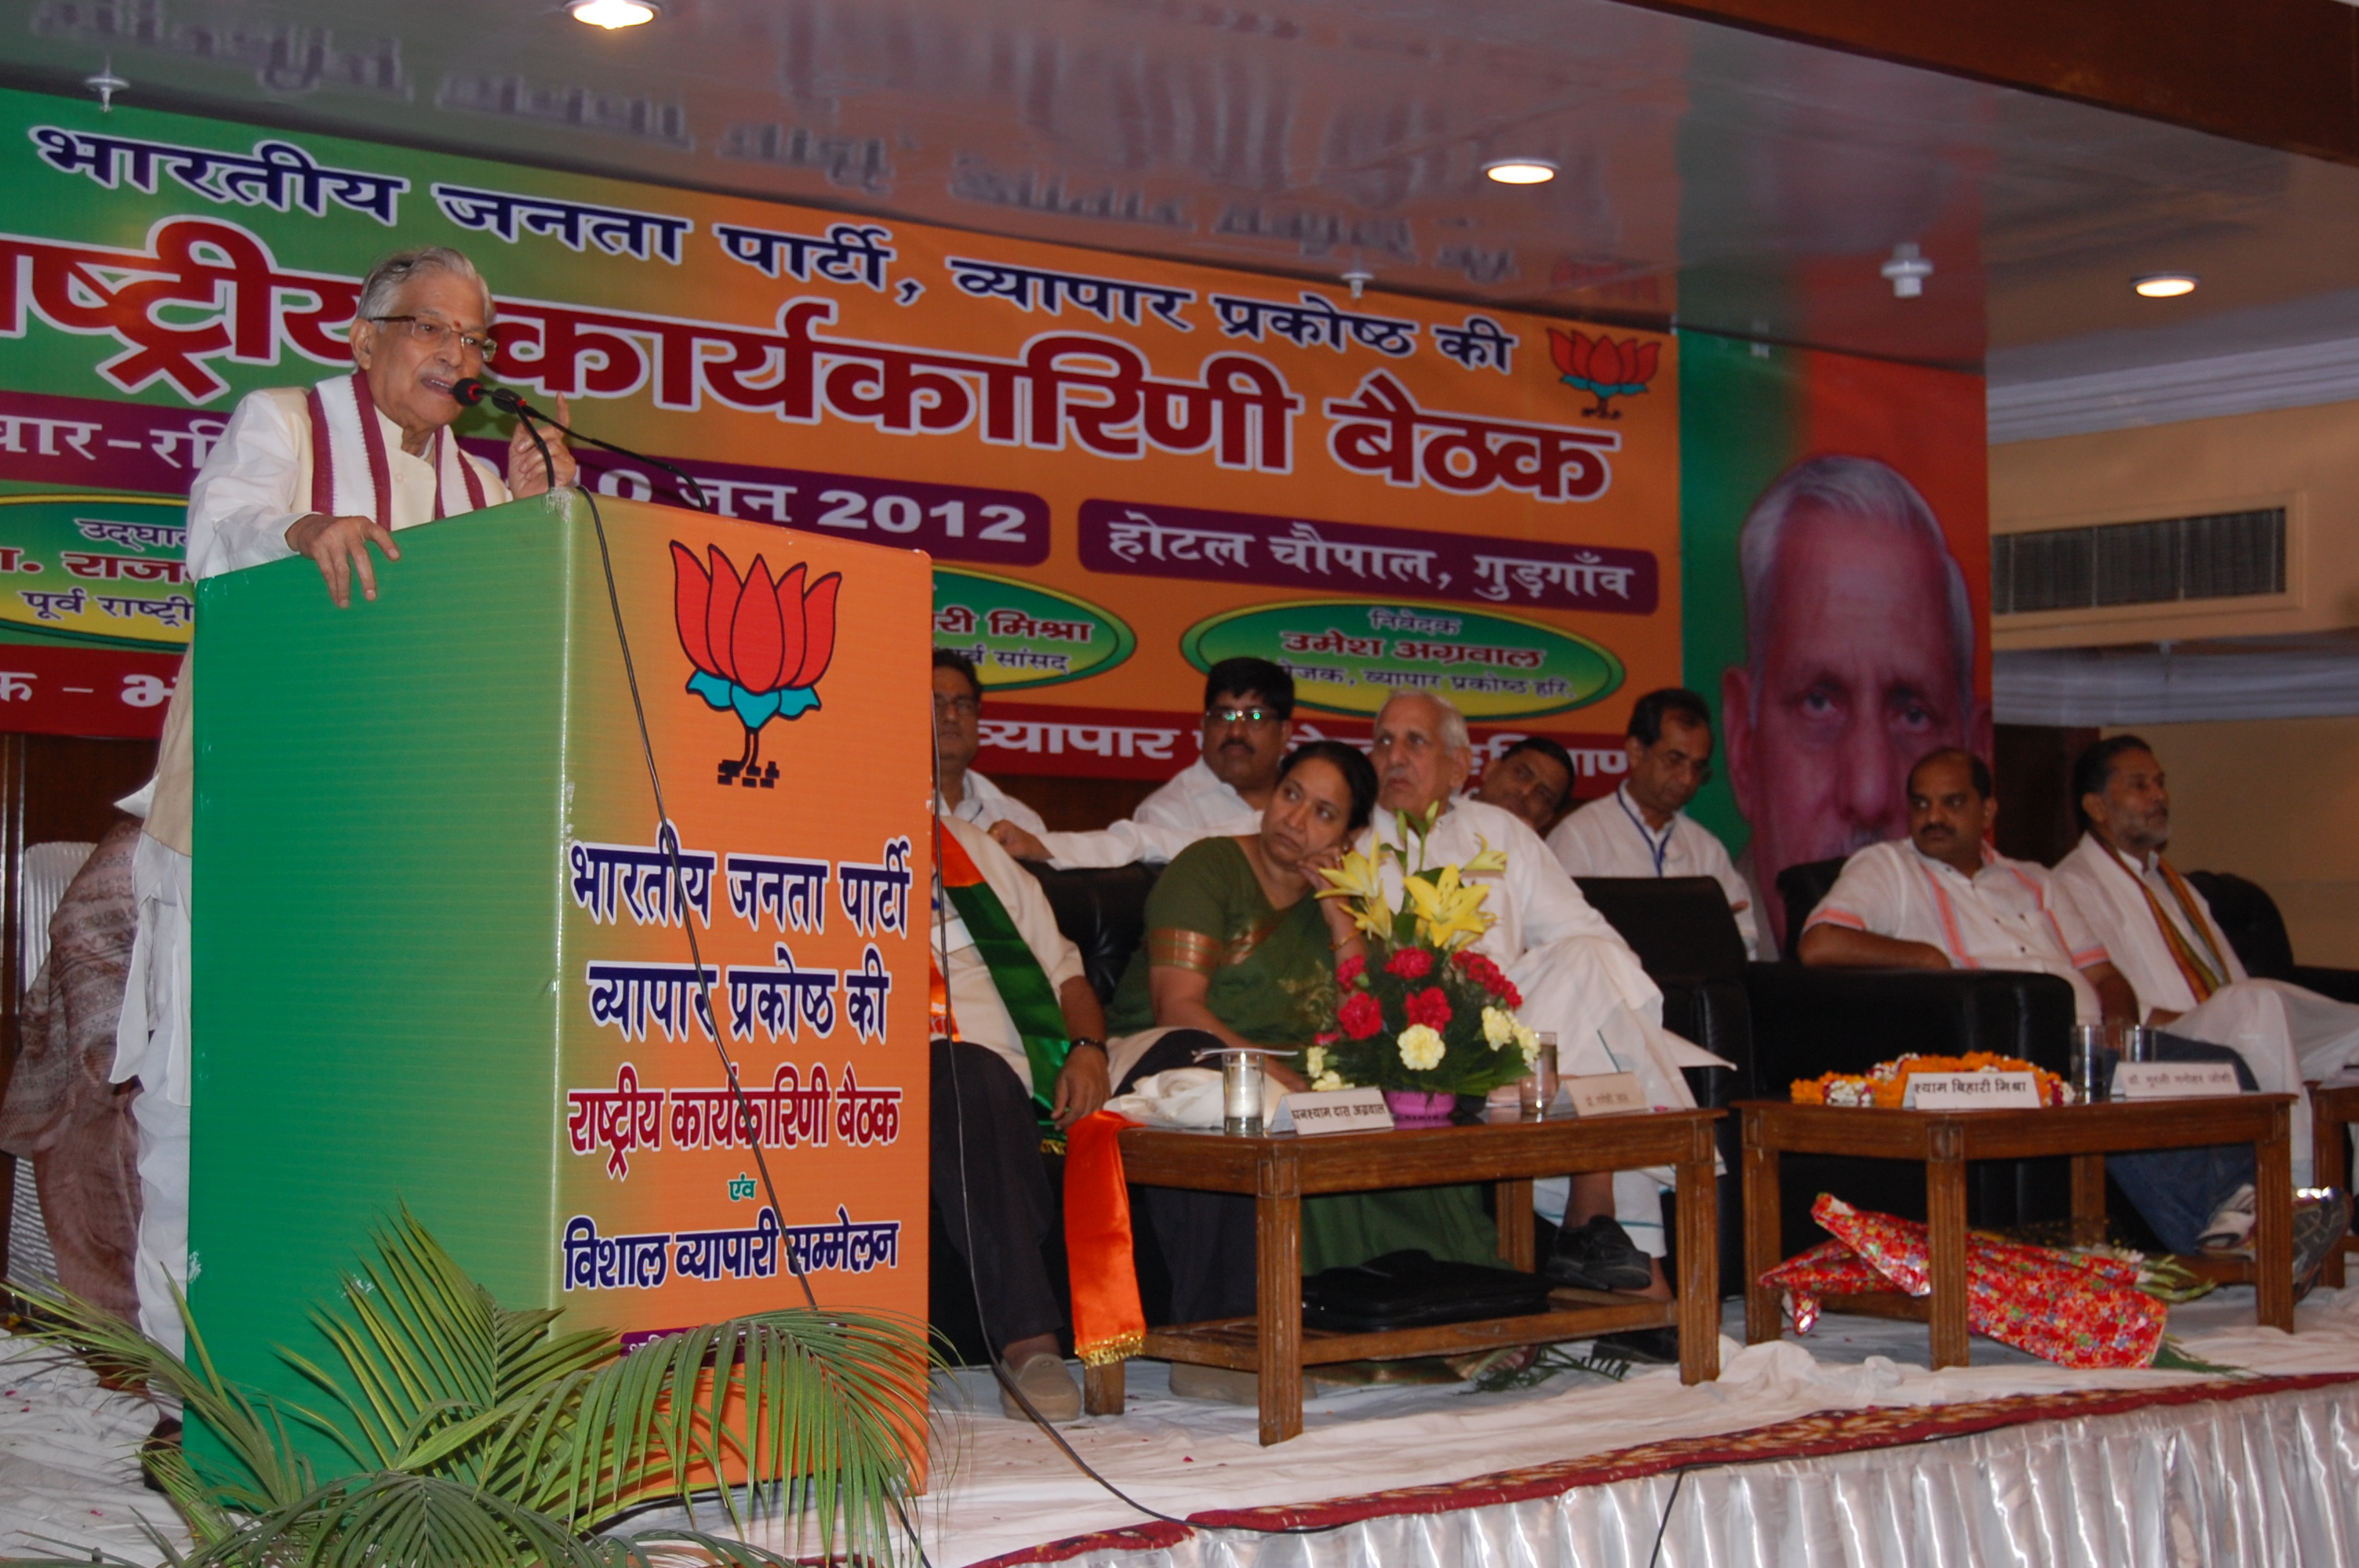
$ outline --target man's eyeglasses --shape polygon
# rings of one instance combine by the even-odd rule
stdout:
[[[938,694],[932,698],[936,713],[965,718],[979,716],[980,702],[972,696],[943,697]]]
[[[1242,708],[1216,708],[1207,710],[1206,718],[1209,722],[1223,724],[1258,724],[1278,720],[1283,717],[1272,709],[1257,707]]]
[[[1713,775],[1712,764],[1708,759],[1692,758],[1682,752],[1674,751],[1668,752],[1657,752],[1653,753],[1658,763],[1669,772],[1692,773],[1699,787],[1710,782]]]
[[[410,337],[431,350],[439,351],[447,341],[455,337],[461,351],[476,354],[487,363],[496,356],[498,345],[495,337],[488,330],[478,333],[462,332],[443,323],[415,315],[386,315],[367,319],[380,324],[407,323]]]

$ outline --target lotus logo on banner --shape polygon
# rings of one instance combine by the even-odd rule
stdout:
[[[774,580],[758,555],[743,579],[717,546],[708,547],[709,568],[690,548],[673,540],[677,626],[680,643],[695,670],[686,686],[714,709],[734,711],[745,730],[742,757],[719,763],[719,783],[774,788],[778,772],[776,761],[758,767],[760,731],[774,717],[792,719],[821,706],[816,687],[832,659],[840,573],[830,573],[805,589],[806,565],[798,562]]]
[[[1631,338],[1616,342],[1602,332],[1594,338],[1576,330],[1549,330],[1550,354],[1565,384],[1593,394],[1597,402],[1582,410],[1583,416],[1620,418],[1622,411],[1609,407],[1611,398],[1645,394],[1658,367],[1660,344]]]

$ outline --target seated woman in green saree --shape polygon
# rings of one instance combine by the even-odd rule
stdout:
[[[1321,1028],[1320,1008],[1339,957],[1364,955],[1358,933],[1339,900],[1317,900],[1319,869],[1334,866],[1370,817],[1378,782],[1366,758],[1348,744],[1322,741],[1303,745],[1287,757],[1258,835],[1199,840],[1171,860],[1147,900],[1144,947],[1134,956],[1108,1012],[1109,1034],[1128,1035],[1152,1027],[1200,1034],[1201,1050],[1248,1044],[1300,1053]],[[1305,1272],[1356,1263],[1396,1249],[1419,1246],[1438,1258],[1496,1263],[1495,1232],[1474,1186],[1451,1186],[1313,1197],[1302,1205],[1302,1255]],[[1141,1199],[1172,1278],[1172,1319],[1183,1323],[1254,1312],[1253,1203],[1245,1197],[1142,1187]],[[1268,1070],[1282,1089],[1308,1087],[1284,1057],[1273,1057]],[[1158,1049],[1168,1054],[1175,1037],[1166,1034]]]

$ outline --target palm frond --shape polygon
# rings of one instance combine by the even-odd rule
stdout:
[[[347,1277],[341,1301],[310,1315],[333,1354],[318,1361],[281,1346],[281,1357],[329,1397],[327,1409],[255,1401],[219,1377],[183,1302],[194,1366],[181,1361],[119,1320],[70,1297],[20,1291],[45,1317],[35,1333],[176,1394],[230,1451],[235,1468],[219,1475],[175,1450],[150,1463],[200,1545],[188,1568],[294,1563],[330,1568],[437,1568],[442,1563],[636,1564],[665,1547],[582,1539],[644,1503],[670,1499],[689,1509],[713,1491],[734,1524],[745,1525],[734,1483],[778,1498],[796,1542],[815,1532],[822,1554],[894,1563],[904,1555],[897,1521],[928,1433],[927,1376],[939,1359],[924,1325],[887,1314],[792,1308],[685,1330],[624,1355],[609,1331],[557,1332],[558,1312],[503,1310],[405,1209],[374,1235],[374,1254]],[[288,1435],[286,1414],[316,1427],[350,1454],[363,1473],[321,1484]],[[663,1535],[732,1568],[768,1568],[786,1560],[738,1541],[705,1544],[691,1532]]]
[[[211,1516],[223,1509],[256,1513],[306,1496],[317,1485],[308,1462],[293,1446],[275,1409],[266,1416],[245,1393],[220,1378],[184,1298],[175,1293],[194,1365],[147,1338],[134,1325],[68,1292],[11,1281],[5,1286],[25,1304],[25,1336],[78,1352],[105,1374],[142,1381],[176,1398],[213,1433],[236,1463],[234,1474],[163,1472],[158,1478],[169,1488],[179,1477],[211,1499]],[[192,1531],[202,1526],[204,1517],[190,1515]]]
[[[397,1471],[368,1472],[321,1487],[303,1498],[250,1519],[230,1537],[212,1542],[186,1561],[185,1568],[245,1568],[299,1563],[307,1568],[480,1568],[485,1564],[534,1564],[540,1568],[597,1568],[601,1555],[560,1521],[461,1482]]]

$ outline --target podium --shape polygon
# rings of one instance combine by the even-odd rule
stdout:
[[[505,1306],[563,1308],[560,1324],[647,1335],[801,1302],[790,1254],[822,1303],[926,1314],[931,574],[926,556],[600,496],[632,669],[626,672],[588,498],[568,490],[403,531],[374,600],[336,610],[308,558],[232,573],[201,583],[196,656],[190,1303],[224,1376],[307,1405],[317,1398],[273,1346],[336,1365],[306,1314],[334,1297],[375,1225],[405,1204]],[[658,810],[631,692],[633,670],[669,818]],[[761,1140],[780,1206],[761,1191],[748,1136]],[[306,1435],[324,1475],[349,1464]],[[722,1053],[736,1064],[745,1106],[729,1096]]]

